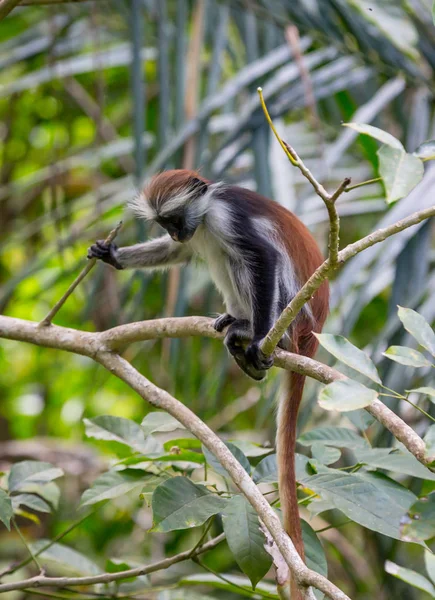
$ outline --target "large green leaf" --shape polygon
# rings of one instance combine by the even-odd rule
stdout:
[[[374,449],[357,449],[353,450],[358,462],[369,466],[400,473],[423,479],[427,479],[435,481],[435,474],[423,465],[409,452],[380,448]]]
[[[154,411],[145,416],[142,421],[141,426],[145,436],[155,432],[168,432],[180,429],[185,429],[184,425],[183,425],[171,415],[163,411]]]
[[[303,445],[310,446],[316,442],[320,442],[328,446],[334,446],[340,448],[344,447],[351,449],[368,447],[366,440],[351,429],[338,427],[325,427],[314,429],[303,434],[297,440]]]
[[[115,498],[125,494],[133,490],[138,490],[142,488],[145,480],[143,473],[131,469],[122,471],[108,471],[97,478],[89,489],[85,490],[81,498],[80,505],[81,507],[94,504],[106,500]]]
[[[369,529],[397,539],[401,539],[400,528],[400,521],[404,514],[416,499],[414,494],[390,479],[380,474],[366,473],[355,473],[351,474],[336,470],[323,467],[324,472],[306,478],[302,483],[321,496],[322,500],[332,503],[334,507],[340,510],[350,519]]]
[[[424,441],[426,446],[426,456],[433,458],[435,457],[435,425],[431,425],[428,429],[424,437]]]
[[[430,362],[426,359],[424,355],[416,350],[408,347],[402,346],[391,346],[382,354],[390,359],[403,365],[415,367],[428,367],[432,366]]]
[[[405,328],[419,343],[422,346],[434,356],[435,356],[435,333],[430,326],[424,317],[412,309],[402,307],[398,306],[398,315]]]
[[[378,396],[377,392],[356,381],[349,379],[339,380],[327,385],[320,391],[318,399],[320,406],[326,410],[334,410],[342,412],[350,411],[365,407],[371,404]]]
[[[426,386],[422,386],[424,387],[414,388],[405,391],[409,392],[413,392],[426,395],[429,396],[431,401],[435,403],[435,388]]]
[[[10,521],[13,516],[13,510],[11,500],[7,493],[4,490],[0,489],[0,521],[2,521],[9,531],[10,529]]]
[[[429,550],[425,550],[424,553],[424,557],[426,570],[432,582],[435,583],[435,555]]]
[[[138,424],[129,419],[108,415],[102,415],[91,419],[84,419],[87,436],[94,439],[115,442],[128,446],[134,450],[145,454],[157,451],[160,447],[156,441],[152,436],[145,437],[143,430]]]
[[[302,536],[303,538],[305,553],[305,560],[308,567],[318,573],[326,577],[328,573],[328,569],[327,562],[323,547],[315,532],[309,524],[303,519],[301,519]],[[318,600],[325,596],[318,590],[314,590],[314,594]]]
[[[398,150],[404,151],[405,150],[401,142],[396,138],[392,135],[385,131],[372,125],[360,123],[343,123],[343,126],[345,126],[355,130],[362,134],[367,135],[389,146]]]
[[[161,484],[155,489],[152,500],[153,518],[153,531],[165,532],[174,530],[191,528],[201,525],[212,516],[222,511],[227,506],[227,501],[219,496],[212,494],[203,486],[196,485],[185,477],[174,477]]]
[[[248,459],[240,449],[231,442],[225,442],[225,444],[230,451],[242,466],[249,475],[251,471],[251,466]],[[228,473],[214,455],[203,445],[202,450],[207,462],[213,470],[223,476],[228,477]]]
[[[378,150],[379,166],[379,173],[384,182],[386,190],[386,199],[389,204],[401,199],[408,195],[423,178],[424,170],[423,164],[421,160],[415,156],[407,153],[402,150],[394,148],[390,146],[383,146]]]
[[[33,482],[28,482],[23,485],[21,489],[21,493],[35,494],[40,497],[44,499],[55,511],[58,507],[61,493],[58,485],[53,481],[52,482],[41,484]]]
[[[315,334],[321,345],[339,360],[353,369],[369,378],[376,383],[382,383],[375,366],[367,354],[359,349],[348,341],[345,337],[339,335],[325,334]]]
[[[272,563],[271,557],[264,548],[265,540],[264,535],[260,529],[258,515],[252,507],[243,496],[238,495],[231,498],[222,512],[223,526],[227,542],[234,557],[241,570],[248,576],[254,589],[256,585],[264,576],[268,571]]]
[[[54,544],[40,554],[37,559],[52,572],[66,574],[87,576],[85,575],[97,575],[103,572],[97,565],[86,556],[78,551],[59,543]],[[46,539],[41,539],[31,544],[31,550],[35,553],[46,546],[50,541]]]
[[[386,572],[416,588],[429,594],[433,597],[435,597],[435,587],[427,578],[413,570],[402,567],[391,561],[386,561],[385,566]]]
[[[419,498],[407,511],[407,515],[402,518],[402,538],[408,541],[421,541],[429,539],[435,536],[435,491],[427,496]]]
[[[21,489],[21,490],[28,484],[44,484],[63,476],[63,470],[59,468],[54,467],[50,463],[38,461],[28,460],[13,464],[9,474],[8,481],[9,491],[12,492]]]
[[[258,464],[254,470],[252,476],[253,479],[256,484],[265,483],[276,483],[278,480],[278,473],[277,458],[276,454],[272,454],[262,459]]]

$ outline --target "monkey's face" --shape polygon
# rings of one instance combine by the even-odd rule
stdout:
[[[188,218],[188,213],[184,210],[172,214],[160,216],[156,216],[155,221],[166,230],[173,240],[180,242],[187,242],[192,238],[199,224],[196,219]]]

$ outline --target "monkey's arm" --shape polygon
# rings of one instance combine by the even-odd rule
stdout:
[[[175,241],[168,235],[163,236],[144,243],[126,247],[118,248],[114,243],[106,244],[102,241],[98,241],[88,249],[88,258],[97,258],[113,266],[118,269],[139,268],[146,268],[155,269],[171,267],[172,265],[187,263],[191,259],[192,253],[187,245]]]

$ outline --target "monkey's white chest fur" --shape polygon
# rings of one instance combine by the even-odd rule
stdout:
[[[206,263],[211,277],[215,285],[223,297],[228,312],[236,318],[251,320],[252,312],[250,301],[250,284],[248,275],[242,264],[238,265],[237,257],[232,256],[230,245],[226,244],[222,236],[215,236],[208,227],[200,226],[189,243],[195,255]]]

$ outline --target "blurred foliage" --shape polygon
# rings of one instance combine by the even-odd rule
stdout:
[[[260,85],[282,138],[289,140],[319,179],[330,189],[346,175],[355,183],[378,176],[377,142],[340,125],[344,121],[372,124],[392,133],[410,153],[434,134],[433,95],[435,39],[430,0],[309,0],[225,0],[97,0],[93,2],[16,8],[0,26],[0,309],[5,315],[41,320],[85,262],[86,246],[109,232],[143,178],[164,167],[199,167],[206,176],[225,179],[263,192],[297,213],[326,247],[327,212],[297,171],[293,171],[266,126],[255,89]],[[140,422],[149,409],[120,382],[84,358],[2,340],[0,347],[0,467],[28,458],[47,461],[65,470],[60,506],[55,515],[42,515],[38,524],[23,516],[18,521],[28,539],[52,538],[76,519],[80,495],[114,459],[113,447],[85,445],[83,420],[107,414]],[[403,368],[382,354],[390,346],[416,346],[397,318],[396,305],[414,308],[432,324],[435,318],[432,223],[414,227],[352,259],[333,283],[331,315],[325,330],[346,336],[360,348],[366,346],[386,386],[399,391],[434,384],[430,369]],[[264,444],[273,440],[273,413],[279,386],[277,372],[258,388],[239,373],[218,341],[198,339],[148,342],[130,347],[125,354],[144,375],[177,396],[210,424],[237,399],[237,409],[218,422],[223,438]],[[187,269],[179,274],[116,273],[100,264],[56,316],[57,324],[98,331],[120,323],[166,315],[215,314],[222,306],[204,271]],[[351,524],[322,533],[331,578],[355,599],[423,596],[384,571],[385,560],[423,572],[423,550]],[[129,494],[103,506],[64,540],[104,568],[105,558],[148,560],[187,548],[200,538],[198,530],[149,535],[150,511]],[[342,245],[433,203],[434,167],[428,162],[422,182],[405,198],[387,208],[381,183],[359,188],[341,197]],[[360,413],[328,413],[316,404],[318,386],[310,382],[300,417],[301,431],[323,426],[349,426],[364,431],[374,446],[389,448],[391,436]],[[385,401],[423,436],[428,419],[397,397]],[[237,565],[223,544],[202,559],[215,570],[237,572]],[[0,530],[0,561],[24,557],[18,536]],[[119,240],[124,245],[157,233],[127,219]],[[408,475],[399,478],[415,494],[431,492],[433,485]],[[314,528],[343,525],[343,517],[330,510]],[[235,590],[215,590],[210,597],[235,598]],[[177,573],[199,573],[197,566],[182,564]],[[435,411],[426,396],[418,402],[431,416]],[[346,451],[339,466],[353,465]]]

